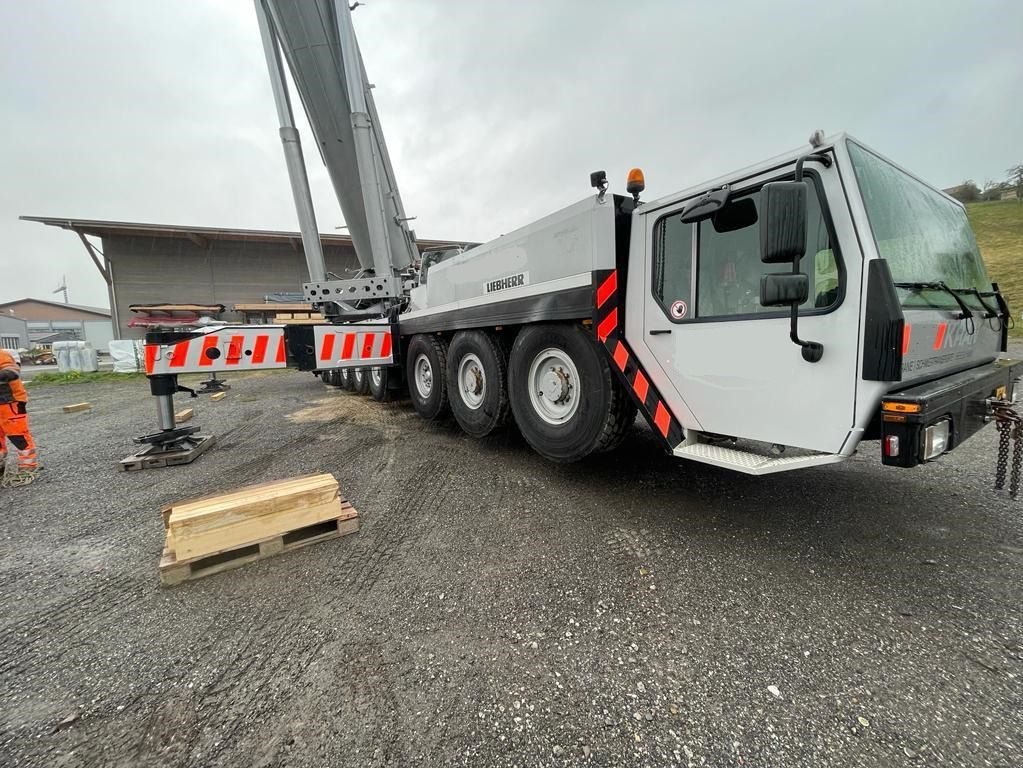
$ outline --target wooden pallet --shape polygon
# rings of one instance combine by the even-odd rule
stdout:
[[[195,558],[178,561],[169,545],[165,545],[159,566],[160,580],[163,585],[170,586],[211,575],[320,542],[355,533],[359,530],[358,512],[346,501],[342,506],[342,516],[289,531],[270,538]]]
[[[153,468],[181,465],[190,463],[216,443],[215,436],[191,435],[197,442],[193,447],[174,451],[159,451],[155,447],[150,446],[123,459],[119,463],[122,470],[127,471],[134,471]]]

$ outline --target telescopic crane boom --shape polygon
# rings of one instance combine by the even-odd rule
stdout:
[[[354,30],[348,0],[255,0],[274,98],[281,127],[281,136],[302,233],[310,279],[304,287],[307,299],[322,305],[327,317],[346,318],[384,314],[403,297],[402,273],[420,260],[413,233],[409,229]],[[359,278],[328,281],[308,184],[281,59],[283,52],[340,205],[362,269]]]

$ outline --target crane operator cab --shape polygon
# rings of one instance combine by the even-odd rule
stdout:
[[[699,450],[696,444],[729,439],[803,451],[806,466],[850,457],[862,439],[882,439],[884,463],[909,467],[948,452],[992,418],[994,401],[1011,397],[1020,364],[998,358],[1006,348],[1007,305],[987,274],[962,205],[845,135],[819,141],[810,153],[795,153],[666,198],[639,205],[632,218],[628,287],[629,306],[642,307],[642,317],[626,319],[626,331],[641,362],[683,427],[687,440],[674,453],[732,467],[739,459]]]

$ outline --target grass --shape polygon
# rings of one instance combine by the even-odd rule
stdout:
[[[46,372],[33,375],[27,383],[30,387],[46,385],[63,385],[93,382],[122,381],[128,381],[145,378],[143,373],[116,373],[111,371],[57,373]]]
[[[990,276],[999,286],[1007,301],[1015,319],[1014,335],[1023,335],[1023,322],[1020,317],[1023,310],[1023,201],[1008,200],[976,203],[967,205],[967,212]]]

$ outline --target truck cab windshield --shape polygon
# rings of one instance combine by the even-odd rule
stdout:
[[[879,255],[887,261],[903,306],[909,308],[933,308],[961,311],[964,304],[986,316],[990,307],[982,297],[991,295],[992,287],[965,212],[960,205],[852,141],[848,141],[849,153]]]

